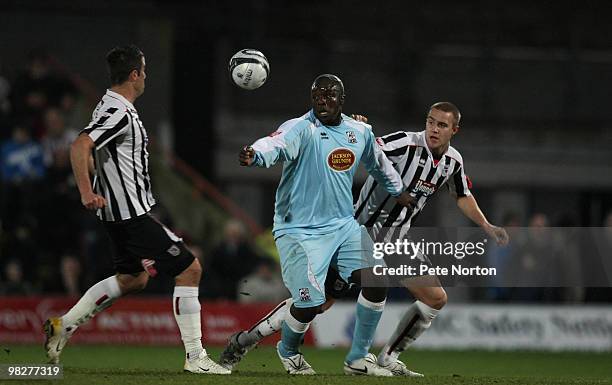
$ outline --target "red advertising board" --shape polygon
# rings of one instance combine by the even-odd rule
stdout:
[[[181,343],[178,329],[173,315],[171,297],[128,297],[117,301],[112,306],[96,316],[89,322],[81,326],[72,338],[70,343],[177,345]],[[44,337],[42,333],[42,324],[49,317],[64,314],[77,300],[63,297],[0,297],[0,343],[42,343]],[[241,304],[230,302],[217,302],[213,303],[202,303],[202,324],[204,345],[224,345],[231,334],[237,331],[246,329],[268,313],[277,304]],[[264,340],[264,344],[275,344],[281,335],[277,334]],[[313,338],[309,330],[304,343],[313,344]]]

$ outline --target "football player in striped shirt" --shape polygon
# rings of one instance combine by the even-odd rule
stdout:
[[[373,178],[369,177],[362,188],[355,209],[355,216],[360,224],[372,229],[378,241],[390,241],[405,237],[412,222],[424,207],[428,199],[445,185],[456,199],[457,205],[464,215],[477,224],[500,245],[508,243],[508,234],[504,229],[488,222],[470,191],[471,183],[464,170],[463,160],[459,152],[450,145],[451,138],[459,131],[460,111],[450,102],[439,102],[431,105],[426,118],[425,130],[420,132],[399,131],[377,139],[378,145],[400,174],[407,192],[411,195],[413,202],[408,207],[397,205]],[[436,276],[426,276],[402,282],[416,299],[404,313],[390,339],[378,356],[378,364],[398,376],[423,376],[408,369],[398,357],[406,348],[425,332],[447,301],[446,293]],[[279,330],[283,316],[292,300],[284,301],[250,329],[233,335],[221,357],[221,364],[230,368],[237,364],[243,356],[263,338]],[[340,298],[350,285],[330,269],[325,287],[328,301],[322,306],[324,310],[330,307],[334,299]],[[364,116],[353,115],[356,120],[368,122]],[[421,262],[430,263],[425,255],[419,255]]]
[[[175,278],[173,301],[174,314],[186,352],[184,371],[202,374],[230,374],[231,372],[213,361],[208,355],[201,342],[201,308],[198,293],[202,269],[198,261],[187,248],[182,240],[149,213],[156,202],[153,197],[148,169],[147,135],[133,103],[144,92],[146,74],[144,53],[136,46],[120,46],[111,50],[107,56],[111,84],[94,111],[91,122],[71,145],[71,163],[83,206],[90,210],[96,211],[108,234],[114,249],[113,262],[116,274],[93,285],[66,314],[60,317],[51,317],[44,323],[45,347],[50,363],[57,364],[67,342],[79,327],[110,306],[121,297],[143,289],[151,277],[162,271]],[[93,184],[89,173],[94,174]]]

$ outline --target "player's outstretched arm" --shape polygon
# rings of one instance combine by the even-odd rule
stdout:
[[[479,207],[474,197],[471,194],[470,196],[457,197],[457,204],[464,215],[477,224],[490,236],[496,241],[498,245],[506,245],[509,240],[509,236],[504,228],[490,224]]]
[[[106,204],[105,198],[93,192],[89,173],[90,169],[90,161],[91,153],[94,147],[94,142],[88,135],[80,134],[71,146],[70,155],[71,163],[77,186],[81,196],[81,202],[87,209],[92,210],[103,208]]]

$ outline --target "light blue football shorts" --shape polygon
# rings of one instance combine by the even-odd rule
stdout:
[[[333,266],[347,283],[353,271],[374,266],[376,262],[373,257],[373,243],[365,228],[353,220],[349,222],[336,231],[325,235],[309,234],[284,234],[275,240],[280,256],[283,280],[285,285],[291,293],[294,305],[299,308],[304,308],[317,306],[325,303],[325,282],[329,266]]]

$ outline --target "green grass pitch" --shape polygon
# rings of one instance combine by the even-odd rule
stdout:
[[[138,385],[155,384],[181,385],[186,384],[255,384],[259,385],[268,384],[400,384],[412,383],[420,385],[439,384],[497,384],[612,384],[612,353],[493,352],[483,351],[444,351],[412,350],[401,355],[409,367],[426,375],[424,379],[355,377],[342,375],[342,361],[347,350],[303,348],[305,356],[319,374],[313,377],[291,377],[284,373],[273,347],[260,347],[251,352],[230,376],[218,376],[196,375],[182,372],[183,352],[180,347],[90,346],[68,346],[63,354],[64,379],[55,381],[39,380],[0,380],[0,383],[23,384],[57,383],[63,385],[130,384]],[[44,353],[41,346],[5,346],[0,351],[2,364],[44,363]],[[209,353],[217,360],[220,349],[210,348]]]

